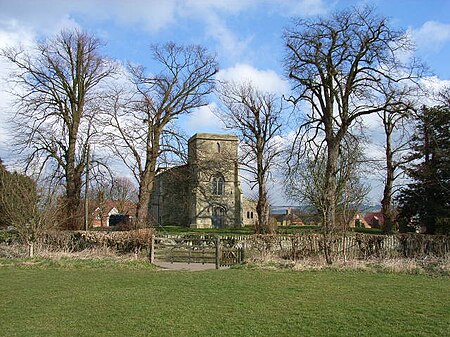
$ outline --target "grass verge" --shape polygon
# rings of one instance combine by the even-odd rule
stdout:
[[[81,261],[76,268],[68,267],[67,261],[62,261],[60,266],[44,264],[24,267],[23,261],[7,264],[2,260],[0,271],[0,310],[1,324],[0,335],[5,336],[292,336],[447,336],[450,328],[450,283],[448,278],[417,275],[374,273],[351,271],[340,272],[327,270],[305,272],[237,269],[200,272],[156,272],[141,265],[126,269],[115,264],[99,265],[91,261]]]

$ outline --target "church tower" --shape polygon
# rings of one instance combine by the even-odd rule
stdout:
[[[190,187],[189,210],[190,226],[194,228],[214,228],[237,227],[242,225],[242,196],[238,174],[238,138],[232,135],[197,133],[188,140],[188,166],[190,170]]]

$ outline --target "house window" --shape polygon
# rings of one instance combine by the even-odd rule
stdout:
[[[221,176],[216,176],[218,177],[214,177],[212,181],[212,194],[215,195],[223,195],[224,193],[224,178]]]

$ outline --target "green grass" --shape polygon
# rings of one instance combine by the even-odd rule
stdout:
[[[315,225],[305,225],[301,226],[295,225],[292,225],[288,226],[281,226],[277,228],[277,233],[280,234],[290,234],[315,233],[319,233],[321,228],[321,226]]]
[[[352,228],[353,232],[361,233],[372,234],[379,235],[383,234],[383,231],[381,229],[377,228]]]
[[[168,234],[193,234],[216,235],[248,235],[255,234],[254,227],[250,226],[239,228],[219,228],[198,229],[180,226],[161,226],[156,228],[157,233],[161,235]],[[320,226],[311,225],[309,226],[302,226],[292,225],[290,226],[281,226],[277,228],[277,234],[313,233],[319,232]]]
[[[0,336],[7,336],[448,336],[450,331],[450,278],[417,275],[327,271],[303,272],[236,269],[200,272],[184,272],[154,271],[142,265],[135,268],[116,268],[112,265],[85,262],[85,267],[78,265],[75,269],[68,264],[26,264],[24,260],[6,264],[0,259]]]

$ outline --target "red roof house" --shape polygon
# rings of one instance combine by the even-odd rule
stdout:
[[[365,216],[364,215],[364,220],[373,228],[383,228],[384,224],[384,217],[382,213],[383,212],[367,212]]]
[[[120,219],[119,215],[122,215],[124,219],[128,219],[128,221],[134,217],[136,212],[136,205],[132,202],[128,200],[106,200],[96,203],[93,213],[92,212],[93,219],[91,223],[93,227],[106,227],[118,224],[111,222],[112,218],[119,219],[120,223]],[[117,223],[117,220],[113,221]]]

